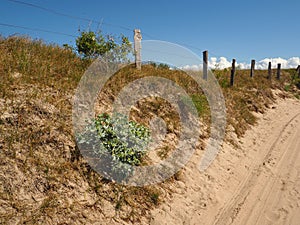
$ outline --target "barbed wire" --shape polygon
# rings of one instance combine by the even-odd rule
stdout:
[[[44,29],[36,28],[29,27],[17,25],[5,23],[0,23],[0,26],[11,27],[15,28],[19,28],[27,30],[36,31],[42,32],[55,34],[67,36],[75,38],[77,37],[74,35],[69,34],[57,31],[53,31]]]
[[[110,23],[104,22],[103,19],[99,21],[98,20],[94,20],[89,18],[81,17],[69,14],[59,12],[59,11],[41,6],[36,4],[31,3],[22,1],[20,0],[5,0],[7,1],[15,3],[42,10],[56,15],[69,18],[83,21],[88,22],[94,22],[103,25],[111,27],[115,27],[124,30],[128,31],[132,31],[135,29],[126,26]],[[178,42],[176,43],[202,52],[203,50],[195,46],[185,43],[180,43]],[[157,40],[160,39],[146,32],[142,31],[143,36],[147,37],[153,40]]]
[[[64,13],[59,12],[59,11],[48,8],[35,4],[22,1],[18,0],[5,0],[7,1],[15,3],[20,4],[31,7],[39,9],[56,15],[69,18],[83,21],[88,22],[94,22],[100,24],[109,26],[113,27],[117,27],[124,30],[130,31],[134,30],[130,28],[125,26],[109,23],[88,18],[82,17]]]

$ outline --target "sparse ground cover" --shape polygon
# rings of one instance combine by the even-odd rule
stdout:
[[[173,188],[180,179],[180,172],[163,183],[144,187],[126,187],[111,182],[94,172],[84,160],[77,149],[72,128],[72,97],[81,77],[92,61],[88,59],[82,59],[70,50],[21,37],[11,37],[0,39],[0,223],[7,224],[21,223],[30,224],[86,224],[99,222],[108,224],[119,223],[135,223],[148,221],[151,210],[169,199],[173,192]],[[234,87],[229,86],[230,69],[214,71],[223,91],[227,109],[227,132],[241,137],[250,126],[255,124],[257,119],[253,112],[260,113],[271,107],[275,100],[272,90],[277,89],[281,90],[280,98],[299,97],[299,91],[296,86],[299,81],[294,70],[282,70],[282,80],[267,80],[267,71],[256,71],[254,79],[249,77],[250,71],[238,69]],[[201,88],[183,72],[153,65],[144,65],[140,73],[131,66],[125,68],[113,76],[99,96],[97,109],[99,113],[110,111],[110,105],[122,87],[135,79],[147,76],[161,76],[172,80],[185,89],[195,103],[203,129],[197,150],[201,151],[209,134],[209,107]],[[153,115],[157,115],[167,121],[168,133],[165,143],[158,152],[159,158],[165,158],[174,147],[179,130],[178,116],[172,106],[159,97],[141,100],[132,112],[131,119],[138,123],[146,125],[148,121]],[[227,134],[226,140],[237,146],[236,139]]]

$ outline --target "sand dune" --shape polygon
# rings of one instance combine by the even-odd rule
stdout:
[[[203,152],[198,151],[184,170],[180,181],[174,186],[175,194],[157,209],[152,211],[151,224],[201,224],[210,225],[245,224],[250,225],[279,224],[298,225],[300,220],[300,101],[292,99],[278,99],[275,105],[264,114],[256,114],[260,118],[258,124],[246,132],[245,136],[238,141],[239,148],[225,143],[221,152],[208,170],[203,173],[199,172],[197,168]]]

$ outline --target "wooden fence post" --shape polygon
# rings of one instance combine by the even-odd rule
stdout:
[[[300,78],[300,66],[299,64],[296,70],[298,74],[298,78]]]
[[[142,38],[141,31],[138,29],[134,29],[134,48],[135,62],[136,68],[139,70],[141,70],[141,42]]]
[[[236,59],[233,59],[232,62],[231,76],[230,79],[230,86],[233,86],[234,84],[235,69],[235,67]]]
[[[270,80],[272,76],[272,69],[271,62],[269,62],[268,69],[268,79]]]
[[[254,76],[255,64],[255,60],[251,60],[251,66],[250,77],[253,77]]]
[[[300,66],[299,64],[296,70],[296,73],[298,73],[298,79],[300,79]],[[300,81],[297,82],[297,86],[300,90]]]
[[[281,74],[281,65],[282,64],[278,63],[277,68],[277,79],[280,80]]]
[[[207,80],[208,74],[208,51],[204,51],[203,54],[203,79],[206,80]]]

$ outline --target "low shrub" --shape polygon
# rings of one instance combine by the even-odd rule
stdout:
[[[96,157],[100,159],[102,164],[101,166],[107,168],[105,171],[109,174],[113,173],[113,176],[128,176],[132,171],[132,166],[136,166],[140,165],[143,157],[146,153],[146,148],[150,140],[150,131],[148,128],[133,121],[128,121],[126,117],[121,114],[117,114],[111,117],[111,116],[105,113],[97,116],[97,118],[89,124],[84,132],[78,138],[78,143],[81,144],[80,148],[88,148],[87,150],[92,152]]]

